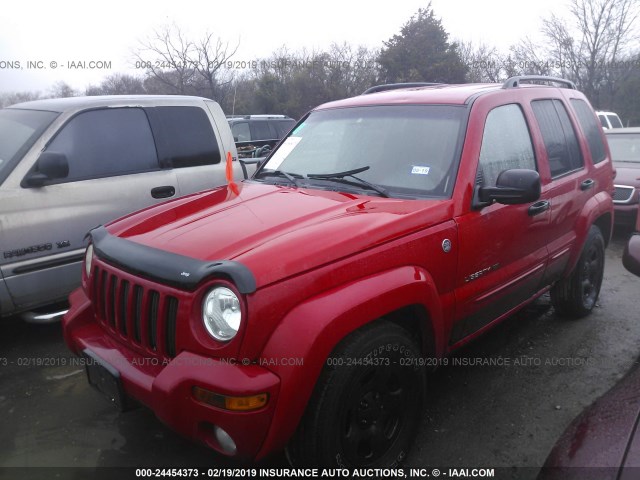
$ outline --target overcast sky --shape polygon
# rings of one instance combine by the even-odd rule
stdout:
[[[195,40],[208,30],[234,45],[239,41],[239,49],[233,60],[252,60],[267,56],[285,44],[289,50],[325,48],[334,41],[377,48],[399,31],[401,27],[418,9],[429,4],[424,0],[399,0],[381,3],[357,0],[325,0],[321,2],[283,0],[269,2],[250,0],[196,2],[188,0],[111,0],[107,2],[93,2],[69,0],[33,2],[5,0],[2,7],[2,26],[0,30],[0,92],[32,90],[46,91],[54,82],[63,81],[82,91],[90,84],[99,84],[102,78],[115,72],[132,73],[133,62],[131,52],[141,39],[148,37],[160,25],[175,23]],[[541,18],[549,15],[552,8],[562,14],[563,0],[540,0],[525,2],[509,0],[432,0],[434,10],[453,39],[483,42],[505,50],[526,35],[537,37]],[[67,64],[74,61],[110,63],[110,68],[69,70]],[[27,68],[27,61],[40,62],[42,69]]]

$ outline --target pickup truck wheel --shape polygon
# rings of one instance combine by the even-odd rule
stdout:
[[[589,314],[596,304],[602,282],[604,270],[604,240],[600,228],[591,225],[588,236],[577,264],[573,272],[569,278],[560,281],[551,289],[551,297],[552,303],[558,315],[565,317],[580,318]]]
[[[383,322],[375,322],[353,333],[340,343],[328,358],[299,427],[287,449],[287,456],[293,465],[324,467],[387,467],[396,465],[404,459],[417,428],[425,383],[424,370],[418,366],[419,350],[404,329],[394,324]]]

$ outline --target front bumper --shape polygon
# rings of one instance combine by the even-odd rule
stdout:
[[[62,321],[65,342],[77,356],[88,350],[118,371],[124,393],[152,410],[158,418],[174,430],[184,436],[204,444],[223,454],[228,455],[218,441],[214,432],[216,426],[227,432],[236,444],[237,450],[234,456],[243,459],[255,459],[262,446],[271,423],[280,388],[280,380],[275,374],[258,365],[222,361],[183,351],[170,360],[140,355],[106,333],[99,323],[94,320],[92,305],[81,288],[70,294],[71,308]],[[245,396],[269,393],[269,402],[259,410],[245,412],[229,411],[199,402],[193,397],[192,390],[196,386],[222,395]]]

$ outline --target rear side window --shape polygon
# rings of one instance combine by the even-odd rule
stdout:
[[[272,134],[267,121],[252,121],[251,124],[252,136],[252,140],[264,140],[273,139],[274,135]]]
[[[280,120],[272,123],[272,126],[276,128],[277,138],[281,138],[285,136],[295,123],[295,120]]]
[[[612,127],[613,128],[623,128],[623,126],[618,116],[616,115],[607,115],[608,120]]]
[[[604,129],[608,129],[609,128],[609,124],[607,122],[606,116],[604,115],[598,115],[601,125]]]
[[[110,176],[136,173],[159,169],[155,146],[147,117],[141,108],[111,108],[82,112],[70,120],[48,146],[47,151],[66,154],[69,165],[69,175],[62,182]]]
[[[594,113],[585,101],[578,99],[571,99],[570,101],[576,113],[580,125],[586,137],[594,164],[601,162],[606,158],[606,151],[602,137],[601,130],[599,126]]]
[[[489,112],[485,124],[480,155],[478,178],[480,184],[484,186],[495,186],[497,178],[502,171],[515,168],[536,170],[535,158],[530,135],[523,113],[518,105],[512,104],[498,107]]]
[[[178,106],[161,106],[146,109],[152,126],[157,145],[160,163],[163,168],[180,168],[216,164],[220,162],[221,156],[216,137],[209,118],[203,109],[198,107]]]
[[[561,101],[554,99],[538,100],[532,102],[532,107],[537,121],[541,130],[548,157],[552,177],[557,177],[582,168],[584,164],[576,135],[565,108]]]

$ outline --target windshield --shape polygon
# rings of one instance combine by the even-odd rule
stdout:
[[[3,180],[3,173],[7,173],[9,166],[19,159],[31,146],[48,125],[58,116],[58,113],[45,111],[10,109],[2,109],[0,112],[0,180]]]
[[[399,105],[359,107],[315,111],[300,124],[272,155],[262,169],[257,172],[253,179],[264,181],[283,181],[275,175],[270,176],[268,172],[283,172],[297,178],[296,185],[345,190],[370,190],[361,181],[383,188],[384,192],[395,197],[447,197],[451,195],[460,154],[461,134],[467,109],[460,106],[433,106]],[[358,181],[351,175],[331,175],[346,172],[357,173]],[[347,186],[345,180],[355,180]]]
[[[607,135],[607,138],[611,153],[612,160],[615,162],[627,162],[640,163],[640,133],[636,134],[625,134]]]

